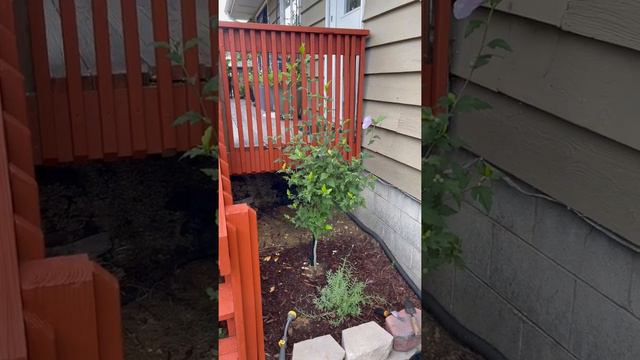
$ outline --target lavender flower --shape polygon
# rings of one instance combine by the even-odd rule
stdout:
[[[453,6],[454,17],[459,20],[467,17],[477,8],[484,3],[484,0],[456,0]]]
[[[366,116],[363,121],[362,128],[363,129],[367,129],[372,123],[372,117],[370,116]]]

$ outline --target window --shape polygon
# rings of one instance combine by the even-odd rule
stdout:
[[[262,10],[257,14],[256,18],[256,22],[261,23],[266,23],[270,22],[268,20],[267,6],[264,6]]]
[[[286,25],[301,25],[300,12],[300,0],[281,0],[282,6],[284,10],[283,13],[283,19],[285,20],[280,23]]]
[[[346,0],[345,3],[345,13],[347,13],[351,11],[360,7],[361,5],[361,0]]]

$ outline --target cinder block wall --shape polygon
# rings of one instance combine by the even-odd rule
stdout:
[[[391,185],[377,180],[374,190],[366,189],[363,194],[365,198],[365,207],[356,210],[353,215],[368,227],[380,236],[398,263],[408,275],[412,282],[419,288],[421,281],[421,206],[417,200]]]
[[[465,266],[461,268],[448,267],[423,277],[423,287],[437,298],[444,307],[466,327],[492,344],[509,359],[528,360],[556,359],[633,360],[640,359],[640,254],[612,239],[584,221],[565,207],[546,200],[525,195],[501,181],[494,186],[495,197],[492,210],[488,216],[472,203],[464,203],[462,211],[451,220],[450,226],[463,240]]]

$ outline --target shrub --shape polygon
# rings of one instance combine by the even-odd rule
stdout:
[[[339,268],[335,272],[329,271],[327,275],[327,285],[320,290],[320,296],[313,301],[318,310],[325,312],[331,325],[336,326],[341,324],[347,317],[360,315],[362,306],[372,302],[373,298],[365,294],[365,283],[359,281],[354,278],[352,266],[345,260]]]

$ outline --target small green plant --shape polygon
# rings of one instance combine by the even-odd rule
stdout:
[[[182,70],[182,81],[187,85],[200,87],[199,96],[199,105],[198,109],[192,109],[177,117],[174,121],[173,126],[179,126],[187,124],[196,124],[201,123],[205,126],[201,139],[201,143],[183,154],[181,158],[209,157],[217,160],[218,153],[217,138],[218,140],[217,125],[215,127],[212,120],[216,114],[210,114],[208,110],[213,108],[213,104],[218,101],[218,76],[213,76],[203,81],[197,74],[190,73],[185,64],[185,54],[188,52],[197,52],[197,48],[199,41],[198,37],[184,41],[184,43],[179,41],[173,42],[155,42],[155,47],[159,49],[165,49],[167,58],[171,61],[172,65],[177,66]],[[214,180],[217,180],[217,162],[214,161],[214,167],[201,169],[202,172]],[[210,19],[211,30],[217,32],[218,26],[218,22],[215,16]],[[217,66],[217,64],[212,64],[212,66]],[[212,36],[218,36],[213,33]]]
[[[367,187],[373,187],[375,179],[364,171],[363,156],[344,157],[352,151],[348,138],[350,132],[346,129],[336,129],[332,121],[328,122],[325,114],[330,111],[329,105],[333,100],[320,94],[315,94],[310,90],[318,80],[307,77],[306,83],[311,85],[303,89],[307,94],[308,99],[317,98],[318,107],[317,111],[311,111],[311,100],[305,112],[307,121],[300,120],[298,129],[284,149],[284,154],[289,161],[283,163],[279,173],[283,173],[289,187],[287,194],[292,203],[290,207],[296,211],[294,216],[287,216],[295,226],[308,229],[312,235],[311,266],[317,265],[317,242],[320,237],[333,229],[329,222],[336,209],[345,212],[351,212],[365,203],[361,193]],[[301,73],[300,66],[307,66],[310,58],[305,54],[304,43],[300,48],[300,58],[293,62],[287,64],[287,71],[279,74],[286,89],[299,88]],[[374,119],[366,117],[363,124],[365,135],[376,128],[383,118]],[[288,101],[289,111],[284,119],[290,120],[298,115],[292,101]],[[325,92],[331,84],[324,84]],[[378,136],[373,136],[370,141],[374,141]],[[352,120],[346,118],[345,124]]]
[[[475,9],[483,4],[488,5],[490,9],[486,20],[470,20],[465,30],[465,38],[471,35],[476,29],[484,28],[477,55],[470,65],[470,72],[460,91],[449,94],[440,100],[437,108],[428,107],[423,109],[422,120],[422,233],[423,271],[428,273],[447,263],[461,264],[461,241],[447,226],[446,219],[459,211],[463,200],[467,193],[489,213],[492,202],[491,182],[501,178],[501,173],[482,159],[468,164],[460,164],[453,155],[463,146],[463,142],[450,132],[450,126],[453,119],[461,113],[491,109],[490,105],[475,97],[464,95],[465,90],[476,70],[489,63],[492,58],[502,56],[499,51],[513,51],[505,40],[498,38],[488,41],[487,36],[490,22],[496,7],[502,0],[457,0],[454,5],[454,15],[459,19],[469,16]]]
[[[335,271],[329,271],[327,274],[327,285],[320,290],[320,294],[318,298],[314,299],[314,304],[319,311],[322,311],[326,318],[328,318],[331,325],[336,326],[340,325],[347,317],[360,315],[363,306],[371,303],[376,299],[365,294],[365,283],[357,280],[353,275],[353,268],[345,259],[339,268]]]

